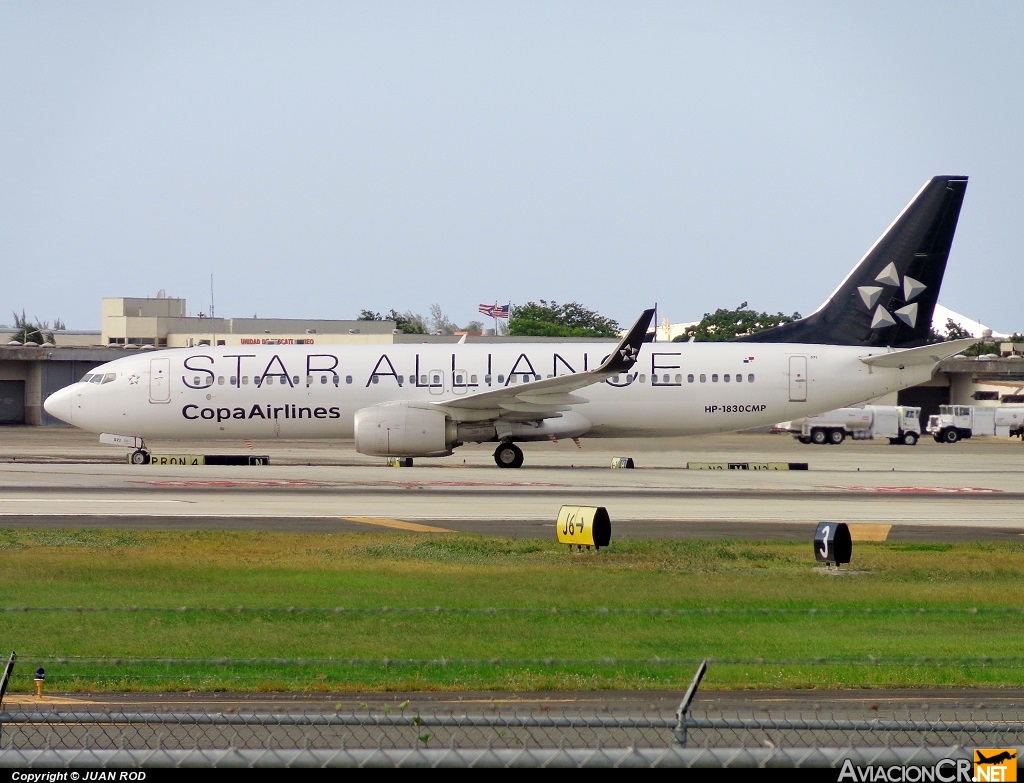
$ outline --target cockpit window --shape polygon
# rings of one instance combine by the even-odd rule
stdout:
[[[104,384],[109,383],[115,381],[117,376],[116,373],[107,373],[103,375],[102,382]]]
[[[92,375],[90,383],[96,384],[100,384],[103,380],[103,374],[99,373]]]
[[[80,382],[83,383],[89,383],[94,375],[91,373],[87,373],[81,378]]]

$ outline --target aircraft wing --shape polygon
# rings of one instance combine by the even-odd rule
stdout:
[[[861,361],[869,365],[890,368],[900,368],[931,364],[936,364],[941,360],[957,354],[980,341],[980,338],[962,338],[962,339],[940,342],[909,349],[900,350],[862,357]]]
[[[611,353],[606,361],[593,370],[569,374],[490,390],[454,399],[439,401],[431,405],[446,410],[456,421],[481,421],[499,418],[523,421],[532,421],[559,416],[561,411],[567,411],[574,405],[589,402],[586,398],[575,396],[572,392],[626,372],[633,367],[655,312],[653,308],[645,310]]]

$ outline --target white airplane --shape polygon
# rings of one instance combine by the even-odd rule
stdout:
[[[164,350],[120,358],[93,369],[79,381],[47,397],[45,411],[73,426],[100,433],[102,441],[135,447],[131,460],[142,465],[150,460],[144,439],[354,439],[356,451],[372,456],[445,457],[466,442],[496,442],[495,463],[511,468],[523,465],[521,442],[587,437],[655,437],[743,430],[851,405],[927,381],[940,360],[964,350],[974,339],[925,344],[967,183],[967,177],[943,176],[931,178],[818,311],[808,317],[728,343],[645,343],[654,310],[646,310],[617,345],[590,343],[523,343],[463,344],[223,346]]]

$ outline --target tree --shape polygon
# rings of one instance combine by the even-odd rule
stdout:
[[[596,337],[616,337],[620,329],[618,322],[604,317],[576,302],[559,305],[554,301],[540,300],[539,304],[531,301],[525,305],[512,307],[508,327],[508,334],[514,336]]]
[[[420,315],[407,311],[403,314],[399,314],[394,308],[386,316],[371,310],[362,309],[357,320],[374,321],[392,321],[396,324],[396,328],[407,334],[428,334],[425,319]]]
[[[430,307],[430,324],[433,333],[443,335],[453,335],[459,328],[452,322],[448,318],[444,313],[440,305],[435,303]]]
[[[724,341],[761,331],[778,325],[792,322],[802,317],[797,311],[788,316],[780,312],[774,315],[759,313],[748,308],[748,302],[742,302],[738,308],[732,310],[718,309],[713,313],[705,313],[703,318],[698,324],[688,327],[682,336],[676,337],[674,341],[685,342],[692,338],[698,341]]]
[[[946,324],[946,329],[945,340],[955,340],[969,337],[973,337],[963,326],[956,322],[952,318],[948,318]]]
[[[24,345],[32,343],[40,345],[45,344],[55,344],[55,339],[48,321],[39,322],[37,318],[35,323],[30,323],[27,318],[24,309],[22,314],[13,313],[15,330],[11,337],[12,342],[16,341]],[[63,328],[63,322],[57,318],[58,328]]]

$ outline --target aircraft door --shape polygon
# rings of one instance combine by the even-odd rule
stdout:
[[[170,360],[166,358],[152,358],[150,362],[149,402],[156,404],[170,403],[169,377]]]
[[[430,394],[440,396],[445,393],[445,379],[447,373],[443,370],[430,370],[428,373],[428,386]]]
[[[792,402],[803,402],[807,401],[807,356],[791,356],[789,364],[789,400]]]

